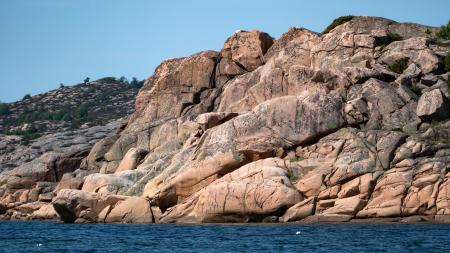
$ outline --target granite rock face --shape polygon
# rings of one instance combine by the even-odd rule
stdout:
[[[431,36],[436,28],[412,24],[404,24],[381,18],[369,17],[355,17],[324,35],[301,28],[292,28],[276,40],[261,31],[238,31],[229,38],[220,52],[206,51],[187,57],[164,61],[146,81],[136,98],[136,111],[113,132],[95,144],[80,163],[60,173],[52,186],[36,185],[46,173],[37,165],[25,170],[32,176],[16,180],[13,174],[4,175],[0,182],[5,212],[11,217],[20,217],[20,210],[32,210],[36,217],[51,217],[50,202],[61,219],[66,222],[154,222],[165,223],[294,221],[317,222],[348,221],[354,219],[418,216],[427,216],[440,221],[450,214],[450,130],[448,100],[448,75],[442,67],[442,61],[450,49]],[[393,33],[401,37],[401,41],[393,41]],[[20,206],[41,201],[43,205]],[[35,163],[46,161],[43,157]]]

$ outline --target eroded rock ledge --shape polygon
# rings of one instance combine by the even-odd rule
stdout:
[[[450,221],[450,127],[449,74],[442,63],[450,49],[432,37],[437,28],[402,23],[375,17],[356,17],[325,34],[320,34],[301,28],[292,28],[276,41],[261,31],[238,31],[229,38],[220,52],[206,51],[188,57],[164,61],[146,81],[136,99],[136,110],[121,128],[95,144],[76,170],[62,176],[58,184],[48,182],[46,177],[17,184],[7,174],[0,177],[1,212],[4,218],[58,218],[65,222],[197,223],[202,222],[328,222],[390,218],[408,221]],[[14,168],[14,177],[25,178],[28,172]],[[401,41],[391,41],[394,33],[401,37]]]

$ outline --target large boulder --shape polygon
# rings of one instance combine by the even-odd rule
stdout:
[[[404,216],[409,215],[433,215],[437,213],[437,202],[439,187],[445,176],[445,164],[438,161],[433,161],[427,158],[422,160],[420,165],[414,170],[414,178],[406,196],[403,201],[402,213]]]
[[[325,94],[318,92],[306,97],[286,96],[272,99],[260,104],[250,112],[236,117],[214,129],[207,135],[202,149],[206,152],[220,151],[232,148],[245,153],[265,153],[280,147],[291,147],[316,140],[320,137],[341,127],[345,124],[342,112],[342,99],[336,94]]]
[[[101,219],[98,221],[103,221],[107,223],[153,223],[154,220],[152,212],[150,207],[150,203],[145,198],[135,197],[131,197],[117,203],[113,207],[109,206],[105,208],[109,212],[104,215],[107,217],[98,217]]]
[[[407,59],[412,62],[418,65],[421,69],[422,73],[427,74],[437,70],[439,67],[439,59],[437,55],[429,48],[430,39],[423,37],[415,37],[404,40],[393,42],[387,46],[383,49],[383,53],[379,59],[379,61],[392,66],[396,61],[403,59]]]
[[[130,148],[125,155],[119,165],[115,172],[115,173],[119,173],[123,171],[132,170],[136,169],[139,164],[148,152],[144,149]]]
[[[145,187],[143,195],[158,200],[158,204],[162,211],[163,211],[179,202],[205,187],[221,176],[237,168],[243,164],[243,159],[238,154],[231,152],[227,152],[225,153],[218,153],[211,157],[208,157],[204,159],[199,159],[199,161],[190,162],[186,168],[182,169],[177,173],[165,179],[162,177],[157,177],[148,183]]]
[[[52,204],[48,203],[50,204],[44,205],[37,210],[32,213],[32,218],[35,219],[54,219],[58,218],[58,216]]]
[[[436,202],[437,212],[438,215],[450,215],[450,173],[447,173],[445,179],[439,187],[439,193],[438,193]]]
[[[244,71],[253,71],[258,67],[263,64],[264,55],[273,43],[273,39],[266,33],[255,30],[250,31],[239,31],[235,33],[229,38],[227,39],[221,52],[221,56],[226,59],[231,59],[233,63],[234,63]],[[230,66],[223,74],[233,74],[235,73]]]
[[[412,171],[406,168],[400,169],[395,168],[385,173],[379,180],[374,189],[371,200],[367,204],[362,210],[358,212],[357,217],[363,218],[374,217],[397,217],[401,216],[402,202],[412,181]]]
[[[122,194],[126,192],[130,187],[142,177],[142,172],[138,171],[125,171],[120,173],[114,174],[102,174],[98,173],[92,174],[86,177],[82,186],[82,190],[87,192],[104,193]]]
[[[290,222],[300,220],[314,214],[316,206],[316,197],[311,197],[300,202],[289,208],[286,212],[280,219],[281,221],[286,222]]]
[[[209,185],[181,203],[167,210],[159,221],[164,223],[177,222],[219,222],[260,220],[267,216],[276,215],[281,216],[287,208],[302,200],[302,196],[293,188],[289,180],[287,171],[282,160],[272,159],[267,159],[248,164],[228,174]]]
[[[349,198],[337,199],[334,203],[334,205],[330,208],[326,209],[323,213],[325,215],[349,215],[353,216],[366,205],[366,201],[359,196],[354,196]]]
[[[365,109],[360,113],[367,114],[368,121],[365,125],[365,129],[377,129],[390,130],[401,129],[408,124],[412,122],[421,122],[416,113],[417,102],[415,100],[415,95],[404,87],[397,84],[392,84],[372,78],[361,84],[350,87],[348,94],[348,100],[362,99],[368,104],[364,107],[358,107]]]
[[[58,195],[53,199],[52,204],[56,212],[62,221],[68,223],[78,222],[82,223],[87,222],[98,222],[98,215],[106,206],[114,204],[120,200],[122,200],[126,197],[113,195],[105,195],[82,191],[80,190],[64,189],[59,191]]]
[[[81,161],[87,154],[89,150],[83,150],[81,151],[77,151],[73,153],[64,153],[52,152],[46,153],[40,157],[13,169],[5,172],[0,175],[0,185],[6,184],[7,188],[15,190],[18,189],[28,189],[35,185],[36,182],[43,181],[58,182],[65,173],[72,172],[78,168],[81,163]]]
[[[437,120],[437,121],[446,119],[450,118],[450,102],[440,89],[434,89],[426,93],[422,94],[418,102],[416,112],[419,117],[425,120],[431,121],[432,120]]]
[[[80,176],[78,176],[74,173],[65,173],[62,177],[55,189],[55,191],[56,193],[63,189],[81,189],[82,186],[84,181],[84,177]]]

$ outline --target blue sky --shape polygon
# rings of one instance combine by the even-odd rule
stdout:
[[[375,1],[365,0],[294,1],[280,0],[228,0],[224,1],[202,0],[70,0],[0,0],[0,101],[9,102],[21,99],[26,94],[34,95],[58,87],[60,83],[67,85],[79,83],[86,77],[94,79],[106,76],[117,76],[136,77],[143,79],[151,75],[155,67],[164,59],[189,55],[202,50],[220,50],[226,38],[238,29],[260,29],[277,38],[291,26],[304,27],[316,31],[321,31],[336,17],[349,14],[381,16],[403,22],[413,22],[436,26],[446,23],[450,18],[450,0],[379,0]]]

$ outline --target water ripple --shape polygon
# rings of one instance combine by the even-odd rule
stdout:
[[[148,225],[108,224],[61,224],[50,222],[11,222],[1,221],[0,226],[0,252],[119,252],[123,253],[138,252],[272,252],[420,252],[450,252],[450,225],[438,224],[341,224],[316,225],[283,224],[267,225],[218,224],[210,225],[162,225],[158,224]]]

